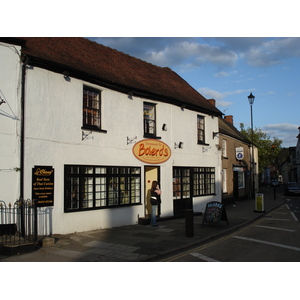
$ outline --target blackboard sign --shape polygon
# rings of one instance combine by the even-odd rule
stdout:
[[[54,205],[54,169],[50,166],[35,166],[32,170],[32,199],[35,200],[36,204],[37,207],[52,206]]]
[[[214,201],[212,202],[207,203],[203,219],[202,225],[205,223],[211,224],[215,224],[219,226],[221,221],[227,221],[227,225],[229,224],[228,221],[226,212],[225,208],[223,204],[219,202]]]

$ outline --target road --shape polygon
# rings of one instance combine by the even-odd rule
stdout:
[[[300,262],[300,222],[300,197],[286,197],[286,203],[264,216],[254,223],[225,237],[216,240],[210,243],[203,245],[182,253],[167,258],[162,261],[177,262]]]

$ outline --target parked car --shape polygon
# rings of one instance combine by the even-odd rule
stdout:
[[[285,195],[296,195],[294,194],[300,195],[300,184],[296,182],[288,182],[285,187]]]
[[[279,181],[276,179],[272,179],[271,184],[272,187],[278,187],[279,185]]]

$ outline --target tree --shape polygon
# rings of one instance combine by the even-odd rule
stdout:
[[[260,173],[266,167],[270,165],[274,165],[277,159],[279,153],[281,149],[282,140],[275,137],[274,136],[272,141],[271,138],[259,128],[255,128],[253,131],[253,143],[258,149],[258,153],[259,165]],[[250,128],[245,129],[244,123],[240,123],[240,132],[252,142],[252,129]]]

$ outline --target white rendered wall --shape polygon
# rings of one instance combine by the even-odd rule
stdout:
[[[20,53],[20,47],[2,43],[0,43],[0,98],[6,102],[0,105],[0,199],[8,204],[13,204],[19,196],[20,160],[20,104],[21,84]]]
[[[131,100],[127,95],[72,78],[67,82],[62,74],[58,74],[34,67],[27,70],[26,85],[25,164],[25,198],[31,198],[31,176],[32,168],[36,165],[49,165],[55,169],[55,188],[53,213],[53,233],[66,233],[112,227],[137,223],[139,217],[144,217],[144,168],[146,164],[136,159],[132,152],[133,144],[127,145],[127,137],[132,138],[136,136],[138,141],[143,139],[143,102],[148,100],[135,97]],[[174,166],[215,167],[218,195],[214,196],[194,198],[194,211],[204,211],[206,202],[213,200],[220,200],[220,166],[219,155],[216,145],[217,139],[212,140],[212,131],[218,132],[218,119],[204,114],[206,129],[206,142],[209,146],[197,145],[197,112],[186,110],[167,104],[153,101],[157,106],[157,134],[164,143],[168,144],[172,151],[172,156],[168,161],[160,165],[161,179],[161,187],[163,191],[161,212],[163,216],[173,216],[173,188],[172,175]],[[141,205],[108,209],[64,213],[64,164],[120,166],[136,166],[141,167]],[[82,90],[83,84],[102,90],[102,129],[108,133],[94,132],[88,138],[82,141]],[[174,142],[184,142],[184,149],[174,149]],[[162,131],[163,123],[167,124],[168,131]]]

